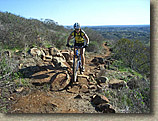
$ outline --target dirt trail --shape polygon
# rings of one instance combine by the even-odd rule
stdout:
[[[88,74],[92,72],[95,71],[96,66],[95,68],[95,66],[91,66],[92,64],[92,62],[91,61],[95,58],[108,58],[109,57],[111,53],[110,50],[106,45],[106,43],[103,43],[102,45],[104,49],[103,52],[105,53],[99,54],[90,54],[86,55],[89,57],[86,57],[86,61],[85,64],[86,62],[85,68],[86,66],[85,73],[86,75],[90,75]]]
[[[102,43],[104,44],[102,45],[104,48],[106,52],[105,57],[111,56],[109,55],[111,54],[110,50],[106,45],[106,43]]]
[[[106,47],[106,43],[103,43],[102,45],[104,49],[103,51],[104,53],[97,55],[99,54],[90,54],[90,59],[94,59],[92,58],[97,57],[105,58],[110,56],[110,52],[111,53],[109,48],[108,47],[107,45]]]
[[[10,113],[99,113],[95,106],[93,105],[91,100],[94,95],[98,94],[98,89],[96,84],[91,84],[93,83],[89,81],[89,74],[94,74],[96,70],[95,71],[96,66],[91,64],[93,63],[91,62],[94,57],[100,57],[104,58],[110,56],[110,52],[108,47],[107,47],[104,42],[103,46],[105,50],[106,53],[104,53],[101,55],[94,55],[90,54],[86,56],[86,64],[85,68],[86,68],[84,75],[86,76],[78,77],[78,81],[77,83],[73,83],[67,86],[64,90],[58,91],[51,91],[50,88],[50,83],[45,83],[40,85],[35,84],[35,86],[34,90],[30,90],[27,86],[21,91],[12,94],[11,98],[13,101],[13,105],[12,103]],[[33,75],[33,81],[35,82],[40,80],[41,81],[46,82],[51,79],[51,74],[56,73],[56,71],[52,69],[48,68],[50,69],[45,69],[42,71],[38,72]],[[43,88],[47,88],[44,91]],[[49,67],[44,67],[47,68]],[[39,77],[41,78],[36,78]]]

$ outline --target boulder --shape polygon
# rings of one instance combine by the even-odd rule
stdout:
[[[97,86],[95,85],[89,85],[89,89],[93,91],[96,91],[97,90]]]
[[[87,78],[89,77],[82,75],[78,75],[78,81],[80,85],[84,85],[82,84],[88,85],[88,81]]]
[[[70,66],[72,69],[73,65],[73,60],[68,60],[67,62]]]
[[[90,78],[91,76],[94,77],[95,77],[94,73],[89,73]]]
[[[105,104],[100,104],[96,106],[97,110],[104,113],[115,113],[115,111],[111,105],[107,103],[103,103]]]
[[[96,63],[98,61],[96,57],[94,57],[94,59],[90,62]]]
[[[94,95],[91,100],[91,102],[95,105],[104,104],[105,103],[109,103],[109,101],[105,96],[101,95]]]
[[[45,53],[41,50],[37,48],[31,48],[29,51],[29,53],[33,56],[41,56],[41,55],[45,56]]]
[[[103,61],[105,62],[105,66],[104,64],[105,69],[110,69],[110,61],[108,60]]]
[[[60,57],[64,60],[66,60],[64,56],[63,57],[62,52],[61,54],[60,52],[55,55],[58,57]]]
[[[57,67],[64,67],[62,68],[66,67],[66,69],[68,65],[65,64],[67,64],[65,59],[64,59],[60,57],[53,57],[52,60],[53,64]]]
[[[89,85],[93,85],[97,84],[97,81],[94,79],[95,75],[93,74],[89,74]]]
[[[7,56],[11,58],[11,52],[7,50],[8,51],[4,51],[2,54],[2,55]]]
[[[45,55],[47,56],[43,56],[43,58],[42,58],[44,61],[51,62],[53,57],[49,55]]]
[[[89,92],[88,86],[84,84],[83,85],[77,84],[73,85],[72,87],[68,87],[67,92],[78,94],[81,93],[85,93]]]
[[[57,73],[52,77],[50,81],[51,81],[51,90],[56,91],[57,91],[60,90],[58,91],[62,90],[69,85],[70,81],[70,77],[68,73],[66,72],[59,72]]]
[[[116,89],[121,88],[127,86],[126,82],[123,80],[121,80],[113,79],[109,81],[109,88]]]
[[[94,81],[91,81],[87,84],[90,85],[95,85],[98,84]]]
[[[47,48],[41,50],[46,54],[44,55],[51,55],[49,53],[49,49]]]
[[[111,105],[109,104],[109,100],[103,95],[94,95],[91,100],[91,101],[93,105],[96,109],[97,111],[105,113],[115,113],[115,111]]]
[[[23,63],[20,63],[18,66],[19,69],[22,69],[23,65]]]
[[[46,55],[43,49],[39,50],[41,51],[41,56],[45,56]]]
[[[105,76],[100,76],[102,77],[97,78],[97,82],[100,83],[109,83],[109,79]]]
[[[99,65],[98,68],[98,70],[102,70],[106,69],[105,65]]]
[[[80,90],[80,86],[78,85],[73,85],[73,86],[68,88],[67,90],[68,92],[78,94]]]
[[[94,57],[94,59],[90,62],[92,62],[96,65],[103,64],[105,64],[104,59],[100,57]]]
[[[100,57],[97,58],[99,63],[102,64],[104,64],[104,59]]]
[[[65,57],[66,61],[72,60],[71,59],[71,57],[69,52],[61,52],[61,54]]]
[[[24,89],[24,87],[20,87],[16,89],[15,88],[15,92],[19,92],[19,93],[23,91]]]
[[[83,84],[81,87],[80,92],[85,93],[89,92],[88,87],[87,85]]]
[[[57,53],[61,53],[60,52],[57,48],[53,47],[49,48],[49,54],[53,56],[57,56]]]
[[[78,94],[78,95],[73,98],[75,99],[82,99],[82,96]]]

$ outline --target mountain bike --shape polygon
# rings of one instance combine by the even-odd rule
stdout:
[[[82,47],[78,46],[75,46],[76,51],[75,52],[74,56],[73,57],[73,80],[75,83],[77,79],[78,69],[81,75],[82,73],[83,75],[82,67],[81,54],[79,53],[79,49],[85,48],[85,46],[80,46]],[[72,48],[73,48],[73,46],[69,46]]]

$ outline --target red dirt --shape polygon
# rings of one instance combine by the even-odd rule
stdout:
[[[48,90],[46,91],[35,89],[37,90],[32,91],[32,89],[27,95],[13,94],[12,97],[14,103],[11,106],[10,114],[11,113],[98,113],[95,109],[91,103],[90,98],[91,94],[92,95],[94,94],[86,93],[80,93],[82,92],[76,93],[71,93],[65,90],[61,91],[52,91]],[[108,47],[103,44],[103,46],[106,52],[105,54],[97,55],[93,55],[91,54],[87,55],[86,60],[86,67],[85,65],[86,70],[84,73],[85,75],[89,75],[89,74],[94,72],[94,68],[97,68],[94,66],[90,66],[91,60],[95,57],[101,57],[103,58],[110,55],[110,52]],[[43,79],[43,80],[38,79],[38,81],[47,82],[49,81],[51,77],[49,76],[52,74],[50,70],[46,70],[48,71],[39,72],[32,76],[38,76],[46,74],[49,75],[48,77]],[[80,97],[82,98],[74,98],[78,95],[82,96]]]

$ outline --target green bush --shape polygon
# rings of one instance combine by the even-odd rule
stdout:
[[[69,31],[62,26],[60,26],[55,22],[53,20],[47,19],[43,21],[41,21],[34,19],[26,19],[22,17],[6,12],[5,13],[1,12],[0,13],[0,24],[5,28],[0,31],[0,44],[2,44],[3,49],[11,49],[15,48],[22,49],[26,47],[26,44],[28,47],[32,47],[32,45],[41,46],[45,46],[44,43],[50,43],[50,45],[54,45],[53,44],[58,47],[62,47],[65,40],[65,36],[68,32]],[[42,38],[41,39],[40,41],[36,38],[38,38],[38,36]]]
[[[147,47],[139,41],[138,40],[134,41],[131,41],[127,39],[122,39],[118,41],[117,41],[114,46],[113,49],[113,58],[117,59],[115,60],[120,60],[122,62],[122,66],[131,68],[132,69],[142,74],[146,74],[149,75],[150,73],[150,49],[151,48]]]
[[[102,44],[105,40],[105,38],[100,34],[96,31],[93,30],[89,28],[84,28],[83,30],[85,31],[89,38],[89,45],[87,49],[85,49],[89,52],[95,52],[100,53],[102,50]]]
[[[10,73],[11,69],[7,64],[6,59],[4,57],[0,62],[0,79],[6,75]]]
[[[92,41],[88,44],[90,45],[85,49],[89,52],[97,52],[101,51],[101,50],[100,46],[101,47],[96,41]]]
[[[116,111],[118,112],[116,113],[150,113],[150,85],[149,80],[144,81],[142,78],[140,81],[139,79],[139,88],[132,89],[132,90],[126,87],[121,88],[123,89],[115,90],[110,88],[106,88],[104,91],[104,95],[109,99],[111,104],[115,107],[117,107]]]

